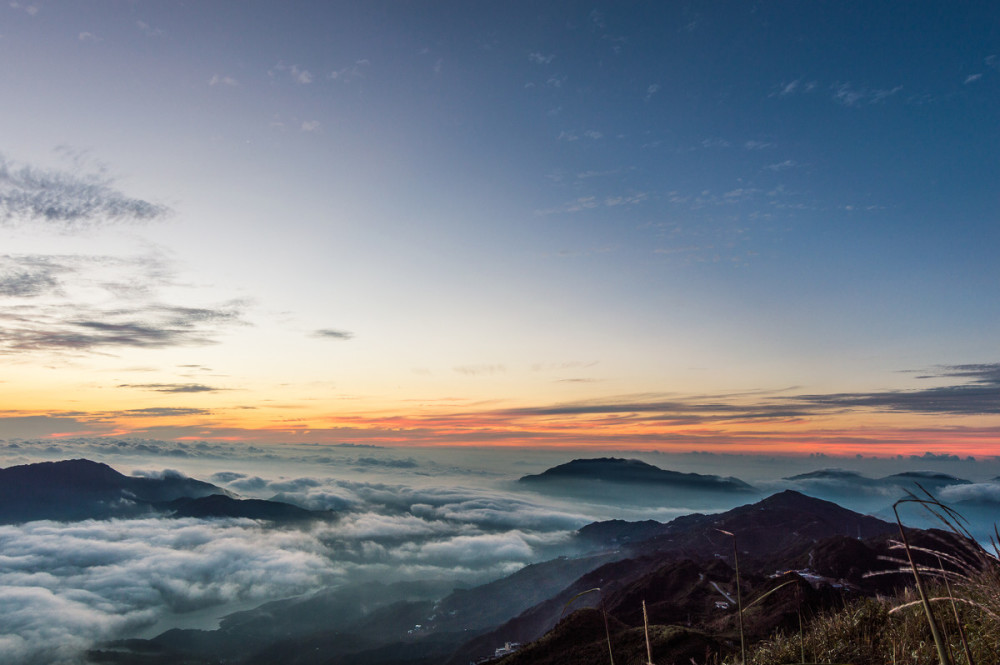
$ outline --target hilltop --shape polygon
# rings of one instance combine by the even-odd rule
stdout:
[[[678,472],[663,469],[636,459],[610,458],[577,459],[551,468],[539,474],[522,476],[518,482],[537,486],[558,483],[606,483],[628,485],[654,486],[664,488],[705,491],[750,492],[754,490],[752,486],[738,478]]]
[[[132,518],[154,515],[173,517],[239,517],[277,521],[289,521],[330,516],[326,511],[311,511],[283,502],[240,498],[213,484],[168,471],[155,476],[127,476],[105,464],[85,459],[74,459],[14,466],[0,469],[0,524],[15,524],[37,520],[76,521],[88,519]]]

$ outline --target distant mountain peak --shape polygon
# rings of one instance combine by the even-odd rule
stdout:
[[[155,504],[183,497],[196,498],[226,491],[214,485],[179,475],[168,474],[158,478],[152,477],[125,476],[106,464],[82,458],[12,466],[0,470],[0,523],[15,523],[43,519],[63,520],[98,519],[135,516],[155,512]]]
[[[771,495],[752,505],[762,508],[793,508],[797,510],[803,510],[812,511],[819,507],[827,509],[831,508],[839,510],[848,511],[835,503],[807,495],[792,489],[787,489]]]
[[[786,480],[830,479],[835,479],[868,480],[868,478],[859,472],[842,468],[832,467],[795,475],[784,478]]]
[[[2,470],[11,473],[32,473],[50,475],[72,474],[76,478],[92,477],[97,478],[121,478],[126,477],[106,464],[82,458],[65,460],[51,461],[12,466]]]
[[[629,484],[638,483],[642,484],[691,489],[713,489],[729,491],[753,491],[752,486],[737,478],[666,470],[640,460],[610,457],[576,459],[548,469],[540,474],[523,476],[518,482],[533,483],[544,483],[556,481],[603,482]]]
[[[284,502],[255,499],[238,499],[220,494],[213,494],[208,496],[196,498],[180,498],[169,503],[166,507],[172,510],[175,517],[222,517],[259,519],[277,521],[290,521],[311,519],[317,517],[326,517],[330,515],[329,511],[312,511]]]
[[[906,471],[887,476],[883,479],[902,479],[925,480],[929,480],[960,483],[969,483],[970,481],[948,474],[942,472],[930,471]]]

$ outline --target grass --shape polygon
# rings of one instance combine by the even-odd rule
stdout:
[[[808,623],[801,634],[784,633],[753,645],[748,655],[754,665],[779,665],[804,662],[847,663],[854,665],[935,665],[939,658],[930,629],[915,592],[911,591],[905,595],[893,598],[870,598],[856,600],[839,610],[822,614]],[[959,605],[959,617],[963,624],[972,663],[995,663],[1000,626],[972,607]],[[949,654],[959,653],[956,663],[969,663],[953,617],[943,618],[940,623],[942,638]],[[932,584],[927,588],[932,594],[937,587]]]

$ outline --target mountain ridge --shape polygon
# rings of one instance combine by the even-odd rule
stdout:
[[[751,492],[755,489],[749,484],[737,478],[666,470],[636,459],[604,457],[600,458],[581,458],[549,468],[539,474],[522,476],[517,482],[535,485],[560,481],[577,483],[584,482],[597,482],[621,484],[637,484],[682,489],[711,490],[731,492]]]
[[[218,486],[173,472],[165,472],[159,476],[126,476],[106,464],[82,458],[18,465],[0,469],[0,524],[15,524],[38,520],[75,521],[90,519],[130,518],[149,516],[195,517],[240,517],[278,521],[289,521],[332,516],[331,511],[311,511],[288,503],[255,499],[243,499]]]

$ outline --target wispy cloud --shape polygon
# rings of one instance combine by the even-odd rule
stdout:
[[[31,16],[35,16],[39,13],[40,9],[37,5],[29,4],[23,4],[16,1],[12,1],[8,3],[11,9],[20,10]]]
[[[354,333],[347,331],[335,329],[319,329],[314,332],[313,336],[325,339],[344,340],[349,340],[354,338]]]
[[[800,81],[801,80],[797,79],[782,85],[780,92],[779,90],[778,96],[787,96],[791,94],[798,88]]]
[[[303,85],[307,85],[313,82],[314,76],[310,71],[296,64],[286,65],[282,62],[269,69],[268,74],[273,77],[277,73],[283,73],[290,77],[296,83]]]
[[[817,81],[806,81],[803,77],[789,81],[780,83],[772,87],[772,92],[767,96],[781,98],[806,93],[810,93],[816,90],[818,86]]]
[[[239,83],[235,78],[224,75],[215,74],[208,80],[208,85],[215,86],[238,87]]]
[[[172,275],[166,263],[156,256],[125,258],[100,256],[0,255],[0,353],[35,351],[58,351],[87,352],[117,347],[156,348],[213,343],[221,327],[243,324],[244,301],[233,301],[214,306],[198,307],[165,303],[157,295],[159,288],[172,282]]]
[[[119,417],[152,417],[206,415],[212,413],[206,409],[196,408],[172,407],[149,407],[145,408],[132,409],[116,413]]]
[[[59,291],[60,278],[65,274],[75,272],[74,268],[45,256],[7,256],[0,256],[0,297],[21,298],[32,298]]]
[[[466,417],[487,429],[492,422],[502,423],[504,428],[520,427],[523,434],[545,423],[544,430],[561,418],[566,418],[557,428],[560,433],[566,433],[578,426],[591,437],[596,429],[610,428],[610,433],[630,424],[634,426],[641,424],[649,436],[666,440],[681,437],[690,445],[700,434],[685,434],[683,428],[695,426],[731,427],[738,423],[772,423],[802,422],[847,410],[857,410],[876,414],[902,412],[959,416],[1000,413],[1000,363],[988,364],[948,366],[937,368],[927,379],[957,378],[966,379],[962,383],[915,390],[890,390],[852,393],[806,394],[792,390],[740,394],[690,395],[639,394],[556,404],[506,408]],[[879,435],[864,437],[855,433],[850,436],[857,441],[878,441]],[[722,430],[712,430],[714,434],[721,436]]]
[[[918,378],[923,379],[958,378],[966,379],[975,384],[984,385],[1000,385],[1000,363],[982,363],[978,364],[943,365],[935,367],[931,370],[909,372],[919,374]]]
[[[127,196],[116,189],[114,179],[108,175],[103,167],[91,172],[76,172],[34,167],[13,162],[0,153],[0,225],[9,225],[21,222],[40,222],[68,229],[104,224],[145,222],[165,217],[171,211],[166,206]]]
[[[150,384],[121,384],[116,387],[123,388],[139,389],[165,393],[194,393],[217,392],[225,389],[209,386],[202,384],[189,383],[185,384],[171,383],[154,383]]]
[[[901,91],[903,86],[897,86],[890,89],[882,89],[858,88],[849,82],[835,84],[831,87],[833,100],[844,106],[853,107],[880,103]]]
[[[977,73],[973,74],[967,76],[964,81],[964,84],[968,85],[969,84],[977,81],[982,78],[982,73]]]
[[[641,203],[648,199],[648,194],[644,192],[631,193],[633,194],[606,197],[604,200],[604,205],[608,207],[615,207],[624,205],[629,206]]]
[[[701,144],[703,148],[710,149],[722,149],[731,147],[731,143],[723,138],[717,137],[713,137],[702,140]]]
[[[352,65],[341,68],[330,72],[328,78],[332,80],[348,83],[355,80],[360,79],[365,77],[364,71],[372,63],[367,59],[359,59]]]
[[[772,171],[780,171],[796,167],[798,164],[793,160],[789,159],[781,162],[769,164],[765,168]]]
[[[546,65],[550,64],[555,58],[555,54],[544,54],[540,52],[532,52],[528,54],[528,59],[532,62],[537,64]]]
[[[626,194],[611,195],[600,197],[593,195],[583,196],[567,202],[560,207],[538,210],[536,214],[543,215],[563,213],[573,213],[602,208],[612,208],[620,206],[635,206],[648,200],[649,196],[648,192],[630,192]]]
[[[660,84],[656,83],[652,83],[647,87],[646,92],[644,99],[648,102],[651,98],[659,92],[661,88]]]
[[[148,23],[141,20],[136,20],[136,26],[141,32],[148,37],[160,37],[165,34],[162,29],[153,27]]]
[[[843,393],[824,395],[806,395],[796,398],[802,402],[829,408],[849,408],[858,407],[889,411],[966,415],[983,414],[1000,414],[1000,363],[975,364],[941,366],[917,378],[924,379],[936,379],[955,378],[965,379],[965,383],[912,390],[892,390],[862,393]]]
[[[453,367],[455,372],[463,375],[470,376],[492,375],[506,372],[506,367],[501,364],[481,364],[477,365],[465,365]]]
[[[28,351],[92,351],[110,348],[162,348],[176,346],[204,345],[214,343],[218,326],[242,322],[242,303],[235,302],[217,309],[188,307],[156,304],[103,311],[86,307],[44,308],[13,307],[0,312],[0,320],[6,324],[0,334],[0,353]]]

